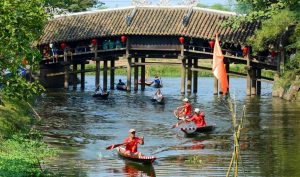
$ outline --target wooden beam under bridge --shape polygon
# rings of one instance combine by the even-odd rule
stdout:
[[[243,73],[236,72],[232,71],[228,72],[230,73],[226,73],[230,76],[236,76],[247,77],[247,74]],[[205,70],[212,71],[212,68],[200,66],[197,68],[191,68],[192,71],[200,71]],[[258,81],[271,82],[271,84],[274,80],[271,78],[266,77],[262,76],[261,75],[261,79],[257,79]]]
[[[94,69],[89,69],[81,70],[73,71],[69,71],[70,74],[80,73],[91,72],[96,72],[96,68]],[[50,73],[45,76],[49,77],[64,75],[66,73],[64,72],[59,72],[55,73]],[[127,68],[127,66],[118,66],[109,68],[107,69],[118,69]],[[102,68],[99,70],[101,71],[104,69]]]

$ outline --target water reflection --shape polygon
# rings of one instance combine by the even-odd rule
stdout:
[[[126,175],[128,177],[142,177],[140,176],[147,177],[156,177],[155,171],[153,165],[145,165],[137,163],[126,161],[125,160],[125,165],[123,169],[123,171]]]

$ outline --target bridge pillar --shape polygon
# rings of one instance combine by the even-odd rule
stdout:
[[[195,70],[193,72],[193,93],[197,93],[198,87],[198,72],[199,71]],[[193,65],[194,63],[194,69],[197,69],[198,67],[198,59],[195,58],[194,61]]]
[[[192,69],[191,71],[192,65],[192,60],[190,57],[188,60],[187,78],[187,93],[190,94],[191,94],[192,80]]]
[[[103,62],[103,90],[106,91],[107,91],[107,72],[108,62],[109,61],[105,60]]]
[[[68,51],[64,50],[64,61],[66,65],[65,66],[64,71],[65,69],[64,82],[64,88],[67,89],[68,89],[69,85],[69,65],[67,63],[67,52]]]
[[[251,95],[256,95],[256,88],[257,84],[256,80],[257,82],[256,77],[256,69],[252,69],[251,72],[252,70],[251,74],[252,78],[251,76]]]
[[[145,65],[141,65],[141,90],[144,91],[145,89]],[[145,58],[141,58],[141,63],[144,64],[145,62]]]
[[[81,72],[81,89],[83,90],[85,87],[85,72]],[[84,71],[85,69],[85,63],[81,63],[81,70]]]
[[[216,77],[214,77],[214,95],[218,95],[218,81]]]
[[[73,89],[76,89],[77,87],[77,63],[73,63],[73,73],[74,71],[73,78]]]
[[[134,65],[135,63],[134,68],[134,91],[137,91],[138,89],[138,73],[139,71],[137,63],[138,65],[138,58],[135,58],[134,61]]]
[[[110,89],[113,90],[114,88],[115,73],[115,68],[114,70],[115,64],[115,59],[111,59],[110,70]]]
[[[181,94],[183,94],[184,96],[185,92],[186,78],[186,68],[185,70],[186,64],[186,59],[183,58],[181,61],[182,62],[181,67]]]
[[[251,96],[251,70],[248,69],[247,72],[246,83],[247,81],[246,86],[246,94],[247,96]]]
[[[261,95],[261,69],[258,68],[257,71],[257,89],[256,92],[257,90],[257,95]]]
[[[227,75],[228,85],[227,94],[229,94],[229,87],[230,83],[229,85],[230,78],[229,74],[230,70],[230,63],[226,63],[225,67]]]
[[[96,70],[95,83],[95,87],[97,87],[99,85],[100,81],[100,61],[96,60]]]
[[[131,58],[127,58],[127,62],[128,60],[127,65],[127,91],[131,91],[131,69],[132,59]]]

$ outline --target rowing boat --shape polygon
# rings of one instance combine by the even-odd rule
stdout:
[[[153,81],[146,81],[143,83],[147,86],[151,86],[153,83]],[[140,80],[139,82],[137,83],[141,85],[142,84]]]
[[[160,104],[164,104],[165,102],[165,97],[162,97],[162,99],[159,99],[151,98],[151,101],[154,103]]]
[[[146,164],[152,164],[156,159],[156,157],[154,156],[145,156],[143,155],[139,157],[140,156],[134,155],[136,156],[130,155],[129,156],[126,152],[125,148],[119,147],[117,149],[118,155],[127,160],[131,160],[132,161],[141,163]]]
[[[107,93],[95,93],[91,96],[93,97],[105,99],[107,99],[109,95],[109,92],[105,92]]]
[[[127,90],[127,86],[126,85],[118,84],[116,86],[117,90]]]
[[[199,133],[208,133],[214,130],[215,126],[216,125],[207,125],[209,126],[198,127],[200,128],[193,127],[189,127],[181,128],[181,131],[185,133],[187,135],[195,135]]]

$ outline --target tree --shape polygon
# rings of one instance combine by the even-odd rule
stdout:
[[[21,67],[24,67],[23,63],[25,60],[32,69],[36,68],[40,59],[41,59],[39,51],[33,46],[33,42],[41,35],[43,27],[49,16],[45,11],[43,6],[44,2],[41,0],[28,0],[25,2],[21,0],[1,0],[0,4],[0,67],[1,71],[10,71],[9,77],[3,73],[0,77],[0,83],[3,85],[0,93],[2,97],[15,98],[22,100],[27,100],[43,89],[37,82],[27,82],[25,78],[21,76],[19,72]]]
[[[212,9],[224,11],[230,11],[230,8],[227,7],[221,4],[217,3],[215,4],[214,4],[211,6],[209,7]]]
[[[150,2],[147,0],[132,0],[131,3],[132,5],[137,6],[141,6],[150,5]]]
[[[69,12],[76,12],[85,11],[92,7],[96,8],[100,8],[105,4],[99,0],[61,0],[45,0],[45,6],[52,10],[57,8],[59,9],[63,9]]]

